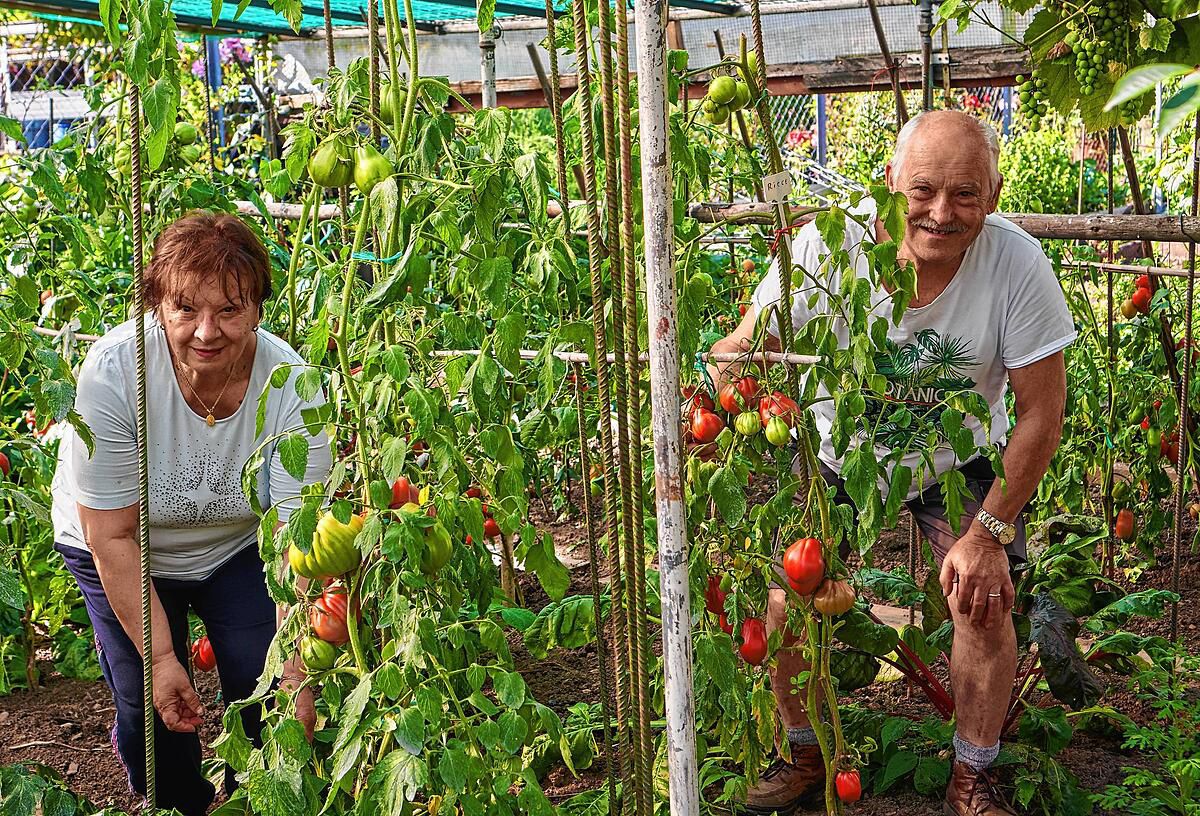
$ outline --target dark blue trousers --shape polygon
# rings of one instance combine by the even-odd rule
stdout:
[[[204,623],[216,658],[223,696],[227,702],[247,698],[253,690],[264,667],[266,652],[276,629],[276,606],[266,590],[263,562],[252,544],[202,582],[155,578],[154,584],[169,621],[175,654],[190,673],[188,642],[188,611],[192,609]],[[90,552],[61,545],[55,545],[81,589],[94,630],[101,669],[114,697],[116,716],[112,741],[127,771],[132,790],[144,796],[146,776],[143,713],[143,673],[141,657],[110,606]],[[201,773],[201,747],[198,734],[169,731],[155,715],[155,761],[157,806],[164,809],[175,808],[187,816],[203,816],[214,798],[214,787]],[[246,735],[259,744],[262,725],[257,705],[241,710]],[[234,787],[233,773],[227,770],[225,784],[227,792]]]

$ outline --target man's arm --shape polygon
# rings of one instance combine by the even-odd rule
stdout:
[[[1066,396],[1066,381],[1064,355],[1061,351],[1026,367],[1008,371],[1015,398],[1016,423],[1010,435],[1003,459],[1005,477],[1003,487],[999,479],[995,481],[983,503],[984,509],[1004,522],[1012,523],[1038,487],[1061,440]],[[976,532],[991,537],[989,533],[976,520],[972,525]]]
[[[1029,366],[1008,371],[1016,400],[1017,420],[1004,455],[1005,485],[995,482],[983,502],[984,509],[1001,520],[1011,523],[1037,488],[1061,439],[1066,387],[1063,354],[1059,352]],[[952,547],[943,562],[939,580],[947,598],[956,593],[957,611],[986,628],[997,626],[1015,602],[1014,588],[1009,574],[1007,556],[994,537],[974,519],[970,526]]]
[[[730,352],[744,353],[752,348],[758,319],[757,307],[751,303],[739,324],[730,334],[714,343],[710,351],[714,353]],[[717,390],[729,379],[739,374],[747,367],[746,363],[732,361],[730,362],[710,362],[707,368]],[[777,337],[764,330],[762,347],[766,351],[779,351],[781,347]]]

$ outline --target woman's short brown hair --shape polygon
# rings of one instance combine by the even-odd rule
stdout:
[[[221,283],[232,303],[253,303],[261,312],[262,304],[271,296],[272,282],[269,256],[259,237],[240,219],[231,214],[194,211],[182,217],[164,229],[156,238],[151,258],[141,282],[146,308],[155,309],[166,300],[174,301],[197,290],[214,277]]]

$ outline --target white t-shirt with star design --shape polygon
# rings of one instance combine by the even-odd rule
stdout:
[[[242,469],[263,441],[285,432],[298,431],[309,441],[306,484],[327,478],[332,459],[326,434],[308,438],[300,411],[324,403],[321,393],[309,402],[301,399],[293,385],[304,361],[278,337],[260,329],[247,393],[237,412],[211,426],[188,405],[174,375],[165,333],[154,317],[146,316],[146,356],[147,360],[151,571],[156,577],[202,581],[247,546],[255,545],[259,520],[242,491]],[[116,510],[139,503],[138,452],[136,428],[136,320],[130,320],[107,333],[90,350],[79,373],[75,407],[95,438],[95,452],[89,459],[87,447],[73,429],[64,432],[52,487],[55,540],[61,544],[86,550],[76,504],[99,510]],[[282,522],[298,507],[301,483],[291,477],[281,463],[275,440],[262,452],[269,465],[259,470],[258,495],[263,508],[275,504]],[[268,392],[262,436],[255,435],[258,400],[277,364],[296,364],[285,387]]]

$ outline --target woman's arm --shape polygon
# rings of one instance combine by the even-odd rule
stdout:
[[[140,555],[138,538],[139,506],[135,504],[118,510],[97,510],[77,504],[84,540],[92,553],[105,594],[122,627],[140,653],[142,649],[142,612],[140,575]],[[175,653],[168,620],[157,593],[151,585],[151,622],[154,705],[165,725],[171,730],[191,732],[202,722],[203,706]]]

